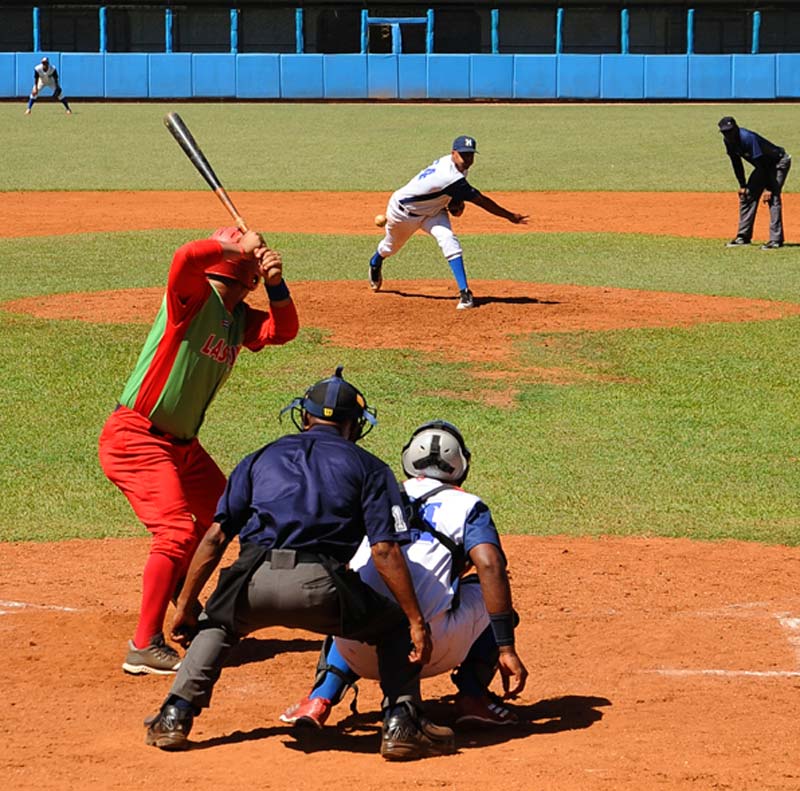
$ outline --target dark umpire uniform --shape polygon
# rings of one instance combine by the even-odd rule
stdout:
[[[147,743],[167,750],[185,749],[193,717],[208,705],[229,651],[240,637],[259,629],[276,625],[350,637],[377,645],[384,700],[383,757],[390,759],[454,753],[453,731],[433,725],[419,711],[417,696],[421,663],[430,657],[430,640],[399,545],[408,541],[400,490],[388,465],[355,444],[376,422],[360,391],[344,380],[339,367],[335,375],[314,385],[287,407],[301,433],[284,436],[246,457],[232,472],[213,524],[193,559],[177,607],[172,637],[183,644],[196,631],[161,711],[148,721]],[[399,606],[371,589],[346,566],[366,534],[389,589],[397,587]],[[219,582],[197,624],[191,613],[200,591],[215,569],[232,537],[239,535],[241,555],[231,567],[221,572]]]
[[[761,249],[778,249],[784,242],[782,215],[782,189],[791,166],[791,158],[782,147],[776,145],[751,130],[739,127],[733,117],[726,116],[719,121],[718,125],[739,186],[740,205],[739,212],[739,225],[736,237],[727,246],[734,247],[750,244],[752,237],[759,199],[765,190],[769,192],[770,228],[770,239]],[[742,159],[754,167],[746,181]]]

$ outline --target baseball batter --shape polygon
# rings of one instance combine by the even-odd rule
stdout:
[[[487,690],[498,666],[507,698],[513,697],[523,690],[528,672],[514,649],[515,621],[504,553],[489,509],[479,497],[459,488],[468,475],[471,455],[458,428],[445,421],[431,421],[416,428],[402,452],[402,467],[410,477],[403,486],[420,518],[412,521],[411,540],[403,549],[422,612],[431,629],[433,650],[430,661],[422,668],[421,677],[430,677],[458,668],[453,677],[459,691],[455,700],[457,725],[504,726],[518,721],[514,714]],[[323,726],[333,703],[340,701],[346,687],[359,677],[378,678],[378,660],[374,648],[366,643],[338,637],[325,643],[314,688],[308,696],[281,714],[282,722]],[[364,542],[349,564],[368,585],[386,597],[391,595],[370,558],[369,546]],[[478,575],[459,576],[467,565],[473,565]]]
[[[50,63],[48,58],[44,57],[34,68],[33,86],[29,97],[25,114],[30,115],[34,104],[40,93],[43,88],[50,88],[53,92],[53,98],[59,100],[65,108],[67,115],[72,113],[68,101],[62,94],[62,89],[60,85],[58,72],[56,68]]]
[[[382,266],[385,259],[397,253],[419,228],[435,238],[453,273],[460,293],[457,309],[474,308],[473,295],[468,284],[460,242],[452,230],[449,215],[459,216],[463,212],[464,202],[471,202],[488,212],[516,224],[527,224],[528,216],[507,210],[469,184],[467,176],[477,150],[475,138],[462,134],[454,140],[451,153],[436,160],[390,197],[385,214],[384,236],[371,259],[369,269],[369,282],[373,291],[380,291],[383,281]]]
[[[131,674],[169,674],[181,664],[178,653],[163,640],[163,623],[170,599],[176,595],[198,543],[212,523],[217,503],[225,488],[226,478],[196,437],[211,401],[229,376],[243,345],[251,351],[292,340],[298,332],[298,316],[282,274],[281,254],[267,248],[259,234],[226,227],[209,238],[184,244],[174,255],[162,304],[137,362],[116,407],[105,424],[99,440],[99,458],[106,476],[125,494],[138,518],[153,536],[143,574],[141,606],[138,623],[122,667]],[[244,300],[264,277],[271,311],[254,310]]]

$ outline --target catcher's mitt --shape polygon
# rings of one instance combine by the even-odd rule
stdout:
[[[451,200],[448,206],[448,210],[451,215],[457,217],[462,215],[464,211],[465,207],[464,201]]]

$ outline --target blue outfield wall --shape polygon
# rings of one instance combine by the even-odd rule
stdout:
[[[26,97],[30,91],[34,66],[46,54],[58,69],[65,95],[72,98],[142,99],[153,98],[331,99],[576,100],[763,100],[800,98],[800,53],[755,55],[529,55],[447,54],[413,55],[344,54],[104,53],[17,52],[0,54],[0,98]]]

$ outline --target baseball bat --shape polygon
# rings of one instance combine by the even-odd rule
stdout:
[[[233,218],[236,225],[245,233],[248,229],[246,223],[239,213],[222,184],[183,120],[177,112],[169,112],[164,118],[164,124],[176,140],[191,162]]]

